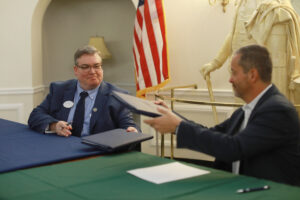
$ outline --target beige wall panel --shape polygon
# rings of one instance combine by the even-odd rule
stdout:
[[[0,42],[1,45],[0,50],[1,60],[0,67],[1,71],[0,76],[0,88],[13,88],[23,86],[32,87],[32,71],[31,36],[31,25],[33,12],[38,1],[39,0],[1,0],[0,5],[0,25],[1,23]]]

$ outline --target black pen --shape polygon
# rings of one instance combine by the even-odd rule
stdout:
[[[71,125],[71,123],[67,123],[64,125],[69,126]],[[61,129],[64,129],[66,127],[61,127]]]
[[[252,188],[239,189],[235,192],[240,193],[246,193],[256,191],[266,190],[270,189],[270,186],[266,185],[262,187]]]

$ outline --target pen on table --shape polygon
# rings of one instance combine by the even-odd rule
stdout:
[[[266,190],[270,189],[270,186],[266,185],[262,187],[251,188],[239,189],[235,192],[240,193],[245,193],[257,191]]]

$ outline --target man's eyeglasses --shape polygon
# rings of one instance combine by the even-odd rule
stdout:
[[[100,70],[102,69],[102,65],[100,64],[96,64],[92,66],[90,65],[84,64],[76,67],[80,68],[82,71],[86,71],[86,72],[91,70],[92,67],[95,71]]]

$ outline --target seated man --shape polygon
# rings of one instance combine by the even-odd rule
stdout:
[[[243,99],[247,103],[243,107],[236,110],[229,119],[214,127],[208,128],[190,121],[182,119],[167,109],[161,108],[158,109],[162,116],[143,121],[162,133],[173,132],[177,133],[177,146],[183,148],[188,148],[206,153],[216,158],[215,165],[217,168],[241,174],[300,186],[300,128],[298,116],[294,107],[278,90],[271,82],[272,64],[269,53],[266,48],[256,45],[250,45],[239,49],[233,57],[231,64],[231,76],[229,80],[232,84],[235,95]],[[164,105],[162,102],[156,102]]]
[[[137,132],[137,128],[132,118],[132,114],[110,95],[113,90],[125,92],[119,88],[103,81],[103,76],[102,61],[99,50],[91,46],[86,46],[77,50],[74,56],[75,66],[73,67],[75,75],[77,79],[70,80],[63,82],[53,82],[50,86],[50,91],[47,97],[39,106],[34,109],[30,115],[28,122],[29,127],[39,132],[44,133],[52,132],[62,136],[68,136],[72,135],[80,137],[113,129],[120,128],[127,129],[127,131],[132,131]]]

